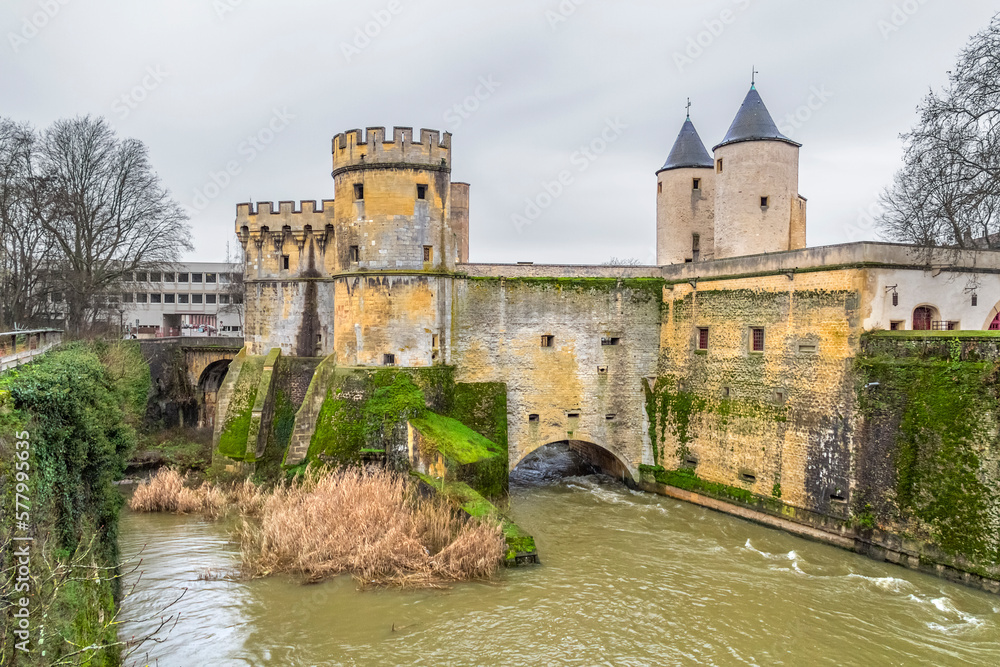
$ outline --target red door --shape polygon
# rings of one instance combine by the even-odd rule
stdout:
[[[930,308],[926,307],[917,307],[913,313],[913,330],[930,330],[932,327],[932,312]]]

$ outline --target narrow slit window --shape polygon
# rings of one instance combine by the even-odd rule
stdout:
[[[692,182],[692,189],[696,191],[700,190],[701,180],[700,178],[694,178]]]
[[[417,185],[417,200],[425,200],[427,193],[427,185],[422,185]]]
[[[542,335],[541,338],[541,347],[550,348],[554,346],[554,335]]]
[[[658,182],[658,193],[662,193],[662,182]]]
[[[539,422],[539,415],[533,413],[528,415],[528,421],[536,423]]]
[[[364,200],[364,188],[363,184],[354,184],[354,192],[355,200]]]
[[[764,328],[756,327],[751,329],[751,350],[754,352],[764,352],[764,342],[765,344]]]
[[[287,255],[283,255],[282,258],[282,266],[283,270],[288,270],[290,265],[290,257]]]
[[[439,347],[439,336],[436,334],[432,334],[432,348],[436,349],[437,348]]]
[[[708,350],[709,344],[709,328],[698,328],[698,350]]]
[[[723,158],[722,160],[721,158],[716,160],[716,165],[717,173],[722,173],[723,171]]]
[[[616,346],[620,344],[620,337],[602,337],[601,342],[602,346]]]
[[[727,386],[723,387],[722,394],[723,398],[728,399],[731,397],[731,388]]]
[[[769,197],[767,196],[764,196],[760,197],[760,206],[763,208],[767,208],[769,205]]]
[[[756,483],[756,476],[753,472],[747,471],[741,471],[740,476],[740,480],[744,482],[752,483]]]
[[[433,262],[433,246],[423,246],[423,262]]]
[[[567,416],[570,419],[577,419],[580,417],[580,413],[574,413],[568,413]]]
[[[354,245],[349,247],[349,261],[354,263],[359,262],[359,246]]]

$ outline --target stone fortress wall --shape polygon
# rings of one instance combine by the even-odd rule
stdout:
[[[510,469],[546,443],[564,442],[602,452],[615,470],[654,490],[687,489],[803,525],[854,544],[857,549],[920,565],[922,557],[959,576],[980,578],[987,589],[1000,579],[1000,544],[993,555],[938,552],[940,533],[913,509],[873,516],[867,497],[889,497],[899,476],[882,476],[877,483],[859,479],[859,451],[871,451],[868,402],[858,369],[870,329],[895,329],[912,336],[917,308],[932,307],[935,324],[978,330],[984,337],[1000,310],[1000,259],[993,252],[926,252],[905,246],[869,242],[805,249],[805,202],[797,193],[798,145],[772,138],[746,139],[716,148],[723,173],[707,166],[666,167],[658,173],[658,253],[668,264],[636,267],[468,264],[469,186],[450,182],[450,135],[423,130],[417,143],[408,128],[395,128],[391,142],[380,127],[340,134],[333,141],[334,199],[322,203],[238,205],[235,231],[247,250],[247,360],[277,349],[285,356],[326,359],[324,365],[348,370],[409,369],[446,372],[454,387],[501,387],[505,398],[504,440]],[[294,427],[302,458],[332,396],[325,386],[310,386],[311,403]],[[974,472],[983,480],[1000,481],[1000,471],[985,467]],[[691,256],[691,233],[700,233],[701,255]],[[906,547],[896,538],[903,533],[920,537]],[[1000,496],[985,501],[1000,512]]]

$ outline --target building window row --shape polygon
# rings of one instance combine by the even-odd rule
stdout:
[[[240,304],[244,301],[242,295],[214,294],[203,294],[197,293],[193,294],[181,293],[177,294],[169,293],[164,294],[158,293],[122,293],[121,301],[125,303],[180,304],[205,304],[212,305],[219,304],[223,305]]]
[[[198,272],[150,272],[141,271],[132,273],[126,273],[122,279],[127,282],[152,283],[190,283],[203,284],[229,283],[233,282],[232,273]]]

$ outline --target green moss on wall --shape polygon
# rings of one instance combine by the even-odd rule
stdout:
[[[410,423],[420,432],[426,443],[443,456],[449,470],[454,470],[457,479],[469,483],[482,494],[493,497],[503,495],[507,490],[508,464],[507,450],[476,432],[458,421],[426,410],[420,417],[410,419]],[[422,452],[425,458],[430,458],[430,452]]]
[[[218,448],[219,453],[230,458],[243,460],[247,454],[247,440],[251,425],[252,410],[256,399],[257,390],[264,365],[265,356],[247,356],[236,381],[223,427],[221,431]]]
[[[692,469],[686,468],[681,468],[674,470],[667,470],[660,466],[648,466],[642,465],[639,473],[651,474],[658,483],[714,497],[722,500],[735,501],[746,504],[751,505],[766,499],[759,498],[748,490],[719,483],[710,482],[698,477]]]
[[[507,399],[506,385],[502,383],[454,383],[452,403],[446,413],[493,442],[506,452],[508,448]]]
[[[864,507],[854,510],[858,520],[871,518],[881,524],[909,525],[952,555],[961,555],[983,563],[1000,563],[1000,545],[995,522],[1000,510],[1000,460],[998,381],[1000,369],[992,364],[958,361],[956,355],[946,360],[870,355],[856,359],[858,406],[868,425],[866,451],[884,453],[891,461],[893,479],[863,478],[858,497],[864,499]],[[894,424],[896,428],[878,428],[879,424]]]

